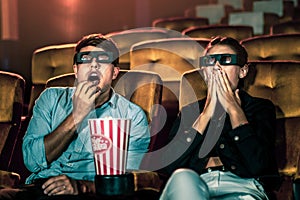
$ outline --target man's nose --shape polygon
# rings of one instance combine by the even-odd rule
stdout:
[[[100,64],[97,62],[96,58],[93,58],[91,63],[90,65],[91,69],[95,68],[93,69],[99,69],[100,68]]]

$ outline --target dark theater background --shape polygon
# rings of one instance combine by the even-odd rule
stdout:
[[[75,42],[86,34],[100,32],[105,34],[110,32],[140,27],[151,26],[151,21],[156,18],[183,15],[184,9],[188,8],[200,3],[207,3],[206,0],[199,1],[195,0],[177,0],[176,3],[172,0],[111,0],[107,1],[103,0],[49,0],[45,1],[35,0],[1,0],[1,13],[0,17],[2,22],[1,31],[1,46],[0,52],[1,70],[5,70],[19,73],[25,77],[27,81],[30,81],[30,65],[32,53],[36,49],[47,45],[64,43]]]

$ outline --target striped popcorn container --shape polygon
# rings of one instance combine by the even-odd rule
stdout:
[[[92,147],[94,155],[95,166],[96,170],[96,175],[118,175],[125,174],[126,170],[127,156],[128,142],[129,138],[131,121],[130,119],[108,118],[99,118],[97,119],[89,119],[89,125]]]

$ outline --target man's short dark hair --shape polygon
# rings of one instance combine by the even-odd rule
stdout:
[[[113,60],[112,64],[116,67],[119,63],[119,51],[115,43],[112,39],[108,38],[107,38],[101,34],[92,34],[85,36],[79,41],[78,42],[75,48],[75,52],[77,53],[80,52],[81,49],[87,46],[92,46],[96,47],[101,48],[105,51],[114,53],[113,54]]]

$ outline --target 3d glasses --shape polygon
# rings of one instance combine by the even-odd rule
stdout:
[[[101,63],[111,63],[115,60],[113,58],[113,54],[112,52],[98,51],[87,51],[85,52],[79,52],[75,54],[74,59],[74,63],[79,64],[87,63],[91,63],[93,60],[93,58],[96,58],[96,62]]]
[[[200,57],[200,66],[213,66],[215,65],[217,61],[222,65],[236,65],[243,66],[245,63],[238,59],[238,56],[235,54],[211,54],[213,55],[208,55]]]

